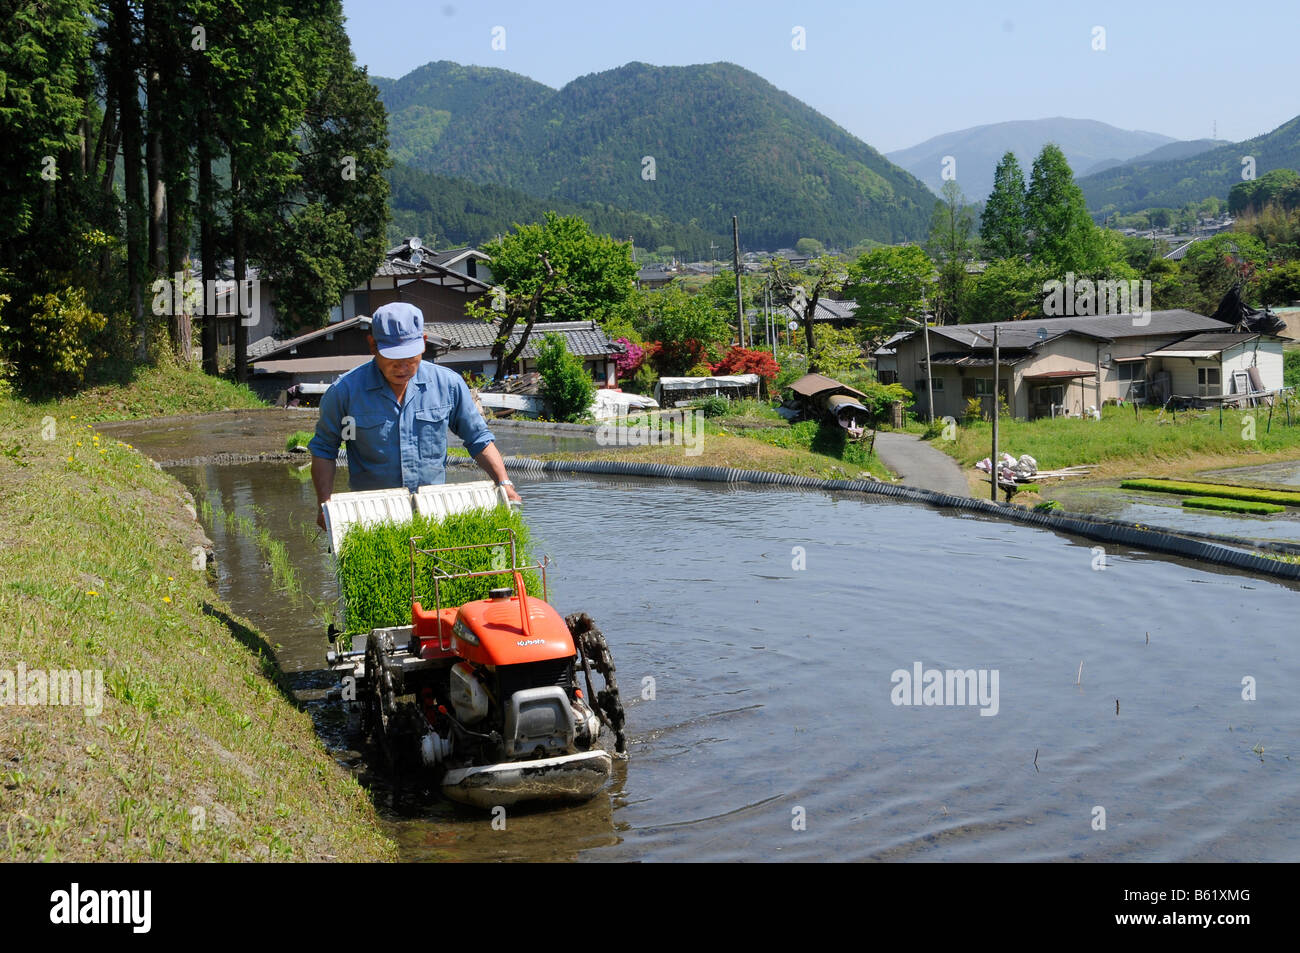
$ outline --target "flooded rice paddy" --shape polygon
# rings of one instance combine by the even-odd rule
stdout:
[[[217,547],[220,595],[269,635],[336,757],[369,783],[386,824],[407,860],[1295,860],[1300,857],[1300,654],[1297,650],[1299,592],[1285,584],[1129,552],[1026,527],[858,496],[646,480],[517,477],[537,547],[552,556],[551,597],[560,612],[588,611],[610,639],[628,712],[631,752],[607,791],[582,807],[510,815],[503,831],[490,818],[371,774],[326,691],[324,616],[336,596],[331,563],[314,524],[314,495],[304,472],[283,463],[173,470],[209,508],[246,515],[285,544],[300,595],[275,589],[268,560],[254,540],[211,517],[204,522]],[[905,704],[901,678],[923,670],[976,670],[997,693],[982,704]],[[460,467],[451,479],[474,479],[477,471]],[[1252,678],[1258,700],[1242,698]]]

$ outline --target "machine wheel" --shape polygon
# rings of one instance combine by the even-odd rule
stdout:
[[[565,618],[578,650],[586,678],[588,692],[591,696],[591,705],[597,716],[615,735],[615,749],[618,754],[626,754],[625,715],[615,675],[615,665],[605,637],[586,613],[574,613]],[[602,677],[604,685],[598,692],[591,683],[591,675],[593,671]]]
[[[365,703],[363,707],[363,728],[381,751],[390,766],[395,765],[391,734],[395,702],[391,675],[387,667],[387,652],[393,647],[386,636],[367,638],[365,657],[365,669],[367,689]]]

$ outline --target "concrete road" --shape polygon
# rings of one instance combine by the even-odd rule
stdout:
[[[899,475],[905,484],[961,496],[970,496],[967,480],[960,466],[948,455],[931,447],[916,435],[892,432],[878,432],[875,441],[875,453],[886,466]]]

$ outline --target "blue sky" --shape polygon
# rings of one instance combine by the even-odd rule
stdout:
[[[427,62],[440,59],[512,70],[557,88],[574,78],[635,61],[667,66],[727,60],[745,67],[815,108],[882,152],[906,147],[943,132],[996,121],[1066,116],[1185,138],[1210,137],[1216,121],[1218,137],[1238,141],[1269,130],[1300,113],[1296,42],[1300,35],[1300,1],[1259,0],[1248,4],[1186,0],[1182,2],[1003,2],[928,0],[841,2],[711,2],[524,0],[344,0],[349,32],[357,59],[375,75],[398,77]],[[492,49],[493,27],[504,27],[505,50]],[[806,50],[791,48],[795,27],[803,27]],[[1093,50],[1095,27],[1103,27],[1105,50]]]

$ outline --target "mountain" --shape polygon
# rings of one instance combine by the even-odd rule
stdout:
[[[1137,160],[1078,179],[1089,208],[1094,214],[1114,212],[1121,214],[1157,207],[1179,208],[1214,196],[1226,201],[1231,186],[1242,180],[1243,157],[1253,157],[1256,177],[1276,168],[1300,168],[1300,115],[1269,132],[1244,142],[1226,144],[1188,157],[1149,161]]]
[[[1179,140],[1152,132],[1122,130],[1101,121],[1059,118],[1012,121],[979,126],[939,135],[914,146],[886,154],[886,158],[906,169],[937,192],[942,185],[941,173],[944,156],[956,158],[956,179],[969,201],[984,200],[991,191],[996,164],[1007,151],[1014,151],[1027,178],[1034,159],[1045,144],[1052,142],[1060,147],[1076,174],[1113,158],[1122,161]]]
[[[790,246],[803,236],[846,247],[868,238],[888,243],[924,237],[935,199],[922,183],[813,109],[749,71],[729,63],[660,68],[639,62],[578,78],[558,91],[502,70],[437,61],[396,80],[374,79],[389,114],[393,157],[428,172],[516,189],[539,200],[602,205],[668,219],[713,234],[730,235],[732,214],[739,216],[742,244],[750,249]]]
[[[540,221],[549,210],[581,217],[596,232],[622,238],[632,238],[637,247],[650,249],[671,248],[677,255],[691,259],[730,255],[729,236],[638,212],[629,212],[594,203],[585,204],[540,199],[504,186],[476,184],[465,179],[437,175],[397,162],[388,174],[393,214],[388,233],[393,244],[410,235],[420,235],[431,248],[480,244],[510,231],[513,224]]]
[[[1201,154],[1215,148],[1230,144],[1227,140],[1199,139],[1172,142],[1139,156],[1128,159],[1128,164],[1138,164],[1185,158]],[[1088,168],[1075,171],[1076,178],[1094,174],[1126,164],[1125,160],[1113,158],[1095,164]]]

